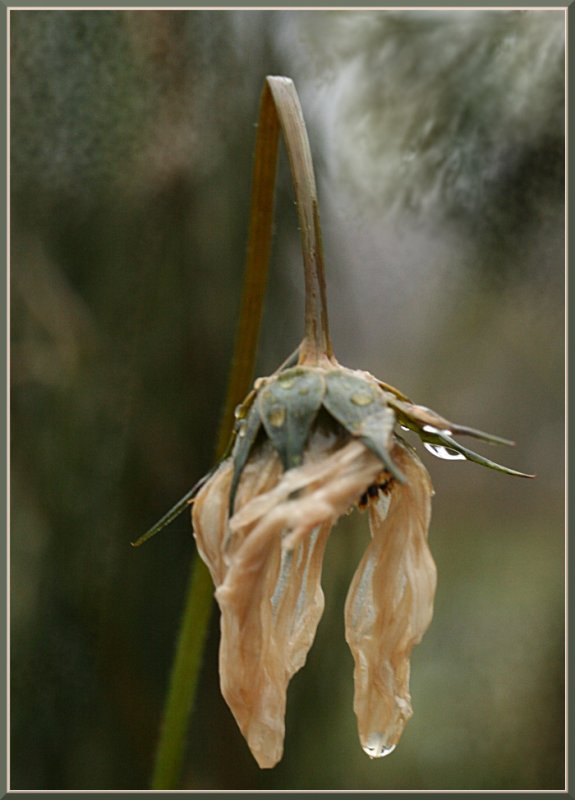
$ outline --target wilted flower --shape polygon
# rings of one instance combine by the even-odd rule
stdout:
[[[395,424],[415,430],[429,446],[513,473],[460,446],[451,436],[456,431],[492,441],[504,441],[451,423],[364,372],[344,369],[332,357],[320,365],[292,365],[258,382],[238,412],[232,450],[198,492],[193,505],[193,525],[199,551],[211,572],[221,613],[220,676],[222,692],[259,766],[272,768],[282,757],[287,686],[293,674],[303,666],[323,610],[324,600],[320,584],[323,554],[329,532],[339,517],[355,506],[367,507],[372,540],[353,578],[345,606],[346,638],[355,659],[355,708],[362,747],[371,758],[391,753],[412,713],[409,690],[409,661],[412,647],[420,641],[431,620],[437,572],[427,542],[433,491],[428,473],[413,449],[395,429]]]
[[[289,77],[267,76],[261,96],[245,284],[235,353],[221,431],[228,431],[233,405],[246,389],[245,377],[252,373],[272,233],[273,191],[279,131],[284,135],[294,186],[302,241],[305,287],[304,336],[297,353],[268,378],[260,378],[237,411],[232,440],[223,461],[194,487],[162,519],[133,544],[138,545],[158,532],[192,502],[192,518],[198,551],[211,572],[221,613],[220,678],[223,694],[259,766],[272,768],[282,757],[287,687],[291,678],[304,664],[325,604],[320,583],[324,550],[329,532],[339,517],[356,506],[368,509],[372,539],[354,575],[345,605],[346,638],[355,660],[355,708],[362,747],[370,757],[381,757],[393,751],[412,712],[408,683],[412,647],[420,641],[432,617],[437,572],[427,544],[433,489],[426,469],[398,429],[414,431],[438,457],[467,459],[514,475],[524,474],[502,467],[459,444],[453,434],[466,434],[495,444],[510,442],[449,422],[368,373],[342,368],[334,357],[329,331],[318,203],[309,144],[297,93]],[[181,756],[183,727],[179,724],[180,688],[189,677],[183,666],[196,594],[190,589],[156,763],[154,787],[167,788],[173,785],[174,765]]]

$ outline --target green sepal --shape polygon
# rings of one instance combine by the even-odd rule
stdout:
[[[497,445],[514,446],[516,443],[511,440],[488,433],[470,427],[459,425],[454,423],[448,428],[453,434],[466,435],[491,444]]]
[[[230,488],[229,509],[230,518],[233,514],[235,499],[242,471],[249,457],[253,445],[256,439],[260,429],[261,423],[258,406],[257,402],[253,402],[246,416],[237,423],[234,445],[232,451],[233,468],[234,467]]]
[[[394,463],[388,451],[387,447],[395,421],[395,415],[391,408],[387,407],[379,410],[365,418],[360,427],[359,437],[367,447],[379,457],[390,474],[401,483],[405,483],[406,479],[404,475]]]
[[[399,424],[404,426],[420,434],[424,426],[432,426],[443,431],[448,431],[453,434],[466,435],[491,444],[499,444],[513,447],[514,442],[504,438],[469,427],[450,422],[432,410],[422,406],[403,401],[391,395],[388,399],[389,404],[395,409]]]
[[[311,427],[322,404],[325,392],[325,384],[321,373],[316,370],[295,367],[284,371],[272,380],[268,381],[258,394],[257,402],[261,421],[268,436],[282,463],[285,470],[299,466],[303,461],[303,452],[309,437]]]
[[[158,533],[182,513],[190,507],[195,496],[203,486],[214,473],[219,465],[218,463],[190,489],[169,511],[164,514],[160,520],[137,539],[130,544],[134,547],[138,547]]]
[[[447,447],[455,451],[467,459],[485,467],[514,476],[533,478],[535,476],[505,467],[461,445],[453,438],[452,434],[466,435],[491,444],[501,444],[513,447],[514,442],[476,429],[450,422],[426,407],[404,402],[396,397],[388,397],[388,402],[395,410],[399,424],[417,433],[421,440],[429,444]]]
[[[385,396],[377,386],[358,376],[346,371],[339,370],[327,373],[326,378],[327,391],[324,401],[324,407],[350,434],[362,440],[364,444],[378,456],[387,470],[401,483],[405,483],[405,477],[393,462],[388,450],[396,415],[387,404]]]
[[[447,433],[443,431],[439,431],[419,430],[418,433],[422,440],[430,444],[448,447],[464,456],[468,460],[483,466],[509,475],[534,479],[535,475],[525,473],[503,466],[472,451],[460,444]]]

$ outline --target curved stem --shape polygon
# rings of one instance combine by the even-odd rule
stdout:
[[[233,424],[235,407],[242,402],[252,383],[266,287],[273,228],[274,195],[280,129],[283,133],[292,175],[302,238],[305,278],[305,334],[299,353],[299,362],[313,363],[333,356],[329,334],[322,246],[316,188],[308,139],[298,98],[292,80],[280,77],[267,77],[261,97],[254,165],[250,225],[240,317],[224,409],[217,439],[216,460],[223,456]],[[213,601],[213,586],[207,569],[196,553],[189,581],[156,754],[152,784],[153,789],[177,789],[183,760],[186,733],[196,691]],[[188,493],[153,529],[138,540],[137,545],[157,532],[187,505]]]
[[[266,103],[273,104],[281,125],[289,161],[296,198],[297,210],[302,240],[305,280],[305,332],[300,355],[300,361],[310,362],[333,357],[333,352],[329,331],[325,276],[317,191],[308,137],[298,96],[293,83],[289,78],[268,76],[262,95],[262,108]]]
[[[305,285],[305,317],[304,336],[299,355],[300,362],[316,362],[326,356],[332,359],[333,351],[329,331],[325,274],[317,192],[309,142],[299,99],[292,80],[285,77],[267,76],[261,95],[254,163],[250,223],[243,292],[236,342],[225,405],[218,438],[218,452],[223,454],[232,424],[235,406],[245,397],[252,382],[267,279],[273,229],[275,180],[277,169],[279,136],[282,131],[290,166],[301,234]]]

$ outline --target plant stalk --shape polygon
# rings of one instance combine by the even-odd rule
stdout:
[[[270,76],[266,80],[262,96],[262,106],[266,101],[273,104],[279,119],[289,160],[296,201],[299,225],[301,234],[305,284],[305,325],[304,338],[300,351],[300,362],[310,363],[334,357],[329,331],[325,274],[317,192],[310,147],[301,107],[294,84],[289,78]]]
[[[178,788],[182,768],[187,730],[197,687],[213,602],[213,586],[208,569],[196,553],[193,560],[178,639],[155,759],[151,788],[156,790]]]

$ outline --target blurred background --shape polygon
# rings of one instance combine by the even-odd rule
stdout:
[[[138,551],[129,546],[210,468],[237,320],[248,221],[252,162],[260,90],[267,73],[293,77],[308,126],[320,195],[333,340],[341,364],[366,369],[449,418],[513,439],[518,446],[485,453],[510,466],[538,474],[534,482],[505,476],[469,463],[443,461],[420,449],[436,488],[430,538],[439,577],[434,621],[412,658],[413,716],[393,757],[370,762],[359,745],[352,705],[352,659],[344,640],[343,607],[347,587],[368,540],[366,518],[354,513],[332,533],[324,566],[325,612],[306,665],[289,686],[284,760],[272,771],[259,771],[218,691],[218,617],[213,615],[189,738],[183,786],[192,789],[557,789],[564,787],[564,18],[563,11],[11,11],[12,336],[11,467],[11,729],[12,789],[146,789],[194,544],[187,514]],[[303,334],[303,282],[296,217],[288,170],[280,163],[275,241],[257,374],[268,374],[294,349]]]

